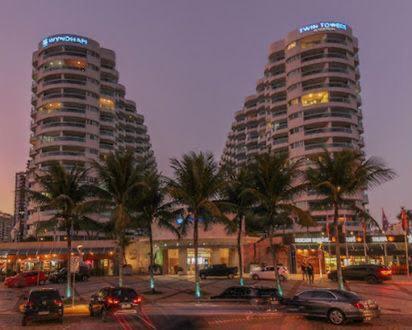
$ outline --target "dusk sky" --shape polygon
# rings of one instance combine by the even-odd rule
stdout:
[[[264,0],[148,1],[34,1],[0,0],[0,93],[2,118],[0,122],[0,211],[13,212],[15,171],[24,170],[29,154],[31,77],[31,56],[39,41],[45,36],[62,32],[83,35],[99,41],[102,46],[116,51],[120,81],[127,89],[126,97],[137,102],[139,112],[144,115],[159,168],[166,174],[171,174],[168,166],[170,157],[179,157],[189,150],[211,150],[219,159],[235,112],[241,108],[244,97],[254,92],[256,80],[262,77],[270,43],[284,37],[286,33],[303,25],[324,20],[336,20],[349,24],[358,38],[366,147],[367,154],[380,156],[399,174],[397,179],[380,187],[369,193],[372,213],[380,220],[380,210],[383,206],[389,219],[393,221],[402,204],[412,209],[412,148],[411,144],[412,50],[410,20],[412,1],[309,0],[293,1]]]

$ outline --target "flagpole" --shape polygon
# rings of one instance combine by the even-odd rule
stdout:
[[[409,261],[408,242],[409,224],[409,220],[406,211],[404,207],[402,207],[401,210],[401,218],[402,228],[404,231],[405,254],[406,260],[405,265],[406,263],[406,273],[408,277],[410,276],[409,267]]]
[[[406,273],[408,277],[410,276],[409,267],[409,261],[408,244],[408,237],[407,232],[406,230],[404,234],[405,244],[405,248],[406,264]]]

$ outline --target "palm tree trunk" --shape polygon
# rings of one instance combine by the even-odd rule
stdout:
[[[66,231],[67,239],[67,250],[68,248],[67,257],[67,283],[66,294],[66,298],[70,298],[72,296],[71,287],[71,260],[72,244],[71,229],[70,229]]]
[[[340,244],[339,225],[338,221],[339,215],[339,209],[337,203],[334,203],[334,231],[336,236],[335,245],[336,264],[337,266],[337,275],[338,285],[339,289],[344,290],[345,290],[342,273],[341,259],[340,250]]]
[[[240,285],[242,286],[244,285],[243,272],[243,263],[242,244],[242,237],[243,221],[244,219],[243,215],[239,215],[238,224],[239,228],[238,229],[237,246],[239,262],[239,267]]]
[[[278,267],[277,269],[278,264],[277,260],[277,256],[274,243],[273,242],[273,229],[271,229],[269,234],[270,236],[270,248],[272,256],[272,261],[274,266],[274,270],[276,286],[278,291],[278,295],[279,297],[283,297],[283,291],[280,280],[278,272]]]
[[[364,223],[362,227],[364,228],[362,228],[363,242],[363,246],[364,250],[365,262],[368,263],[369,261],[367,250],[366,235],[366,223],[364,219]]]
[[[194,237],[193,237],[195,265],[195,296],[196,298],[200,298],[201,294],[200,289],[199,268],[198,261],[198,223],[197,214],[194,214],[194,234],[193,232]]]
[[[148,233],[149,231],[149,243],[150,247],[149,256],[150,260],[149,262],[150,284],[150,288],[152,291],[152,293],[155,293],[154,273],[154,259],[153,242],[153,238],[151,226],[149,223]]]
[[[119,239],[119,252],[118,256],[119,266],[119,282],[118,282],[120,287],[123,286],[123,244],[122,239]]]

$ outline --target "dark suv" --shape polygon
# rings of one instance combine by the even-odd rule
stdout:
[[[65,268],[61,268],[60,270],[50,273],[48,280],[53,283],[65,283],[67,280],[67,269]],[[79,273],[78,271],[75,275],[75,280],[78,281],[86,281],[89,279],[90,275],[90,271],[88,266],[82,265],[79,268]]]
[[[390,269],[386,267],[381,265],[365,264],[359,265],[352,265],[342,268],[343,280],[359,280],[366,281],[371,284],[376,284],[391,279],[392,273]],[[337,281],[337,270],[328,273],[328,279]]]
[[[233,279],[235,275],[236,275],[238,271],[238,267],[229,267],[228,268],[226,264],[214,264],[216,265],[211,265],[206,268],[199,271],[199,275],[201,279],[205,279],[209,276],[224,276]]]
[[[44,320],[58,320],[61,324],[63,321],[63,315],[64,311],[63,302],[58,290],[54,289],[48,289],[40,289],[32,290],[24,306],[23,316],[22,321],[22,326],[26,326],[29,321]]]
[[[89,304],[89,308],[90,316],[100,316],[104,322],[108,315],[116,313],[123,314],[137,314],[141,312],[142,297],[138,295],[134,289],[126,287],[107,287],[101,289],[93,295],[91,297]]]

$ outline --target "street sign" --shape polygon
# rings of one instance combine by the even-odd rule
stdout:
[[[75,273],[79,272],[80,264],[80,257],[78,256],[71,256],[70,261],[70,271],[71,273]]]

